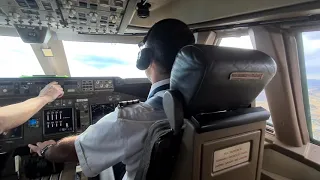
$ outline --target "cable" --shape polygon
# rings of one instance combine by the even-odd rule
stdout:
[[[148,0],[145,0],[145,1],[143,0],[140,1],[143,2],[143,5],[145,5],[148,2]],[[144,2],[143,1],[144,1]]]

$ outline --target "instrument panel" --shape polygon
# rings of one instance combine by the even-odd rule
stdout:
[[[38,95],[42,88],[52,81],[57,81],[64,89],[65,93],[63,97],[48,104],[24,124],[5,133],[0,136],[0,152],[7,152],[16,148],[42,141],[53,139],[57,140],[64,137],[81,133],[87,129],[90,125],[94,124],[107,114],[113,111],[119,102],[128,100],[137,99],[144,101],[148,94],[151,85],[147,79],[122,79],[117,77],[99,78],[49,78],[45,77],[43,78],[37,77],[35,78],[6,78],[0,79],[0,106],[18,103]]]
[[[27,41],[32,41],[33,38],[37,36],[45,36],[45,34],[48,29],[56,31],[63,31],[84,34],[114,34],[118,33],[127,5],[128,0],[52,0],[0,0],[0,26],[11,27],[15,27],[22,36],[26,37]],[[27,32],[26,29],[33,29]]]
[[[19,139],[22,138],[23,133],[22,128],[22,126],[20,126],[18,127],[13,129],[8,131],[9,132],[6,132],[2,134],[0,134],[0,141],[11,140],[15,139]]]

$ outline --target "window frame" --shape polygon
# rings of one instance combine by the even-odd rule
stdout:
[[[303,99],[305,114],[308,131],[310,139],[310,142],[317,145],[320,145],[320,140],[317,140],[313,138],[312,124],[311,117],[311,113],[309,97],[308,89],[307,74],[306,70],[305,57],[303,41],[302,34],[303,32],[320,31],[320,29],[316,30],[310,30],[312,31],[305,30],[297,31],[295,37],[296,37],[298,54],[300,71],[301,83]]]

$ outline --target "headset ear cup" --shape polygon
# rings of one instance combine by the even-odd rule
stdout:
[[[138,57],[136,64],[136,67],[140,70],[144,70],[148,68],[151,62],[153,57],[153,53],[152,49],[148,48],[144,48],[139,52]]]

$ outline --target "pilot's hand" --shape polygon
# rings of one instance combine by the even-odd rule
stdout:
[[[40,157],[41,155],[41,150],[47,146],[52,144],[55,145],[56,143],[57,142],[53,140],[49,140],[49,141],[40,142],[36,143],[36,146],[31,144],[28,145],[29,149],[30,147],[30,152],[33,153],[37,153]]]
[[[39,94],[39,97],[43,97],[47,102],[48,103],[53,101],[57,98],[59,98],[63,96],[64,92],[61,86],[56,82],[51,82],[51,83],[47,85],[43,88]]]

